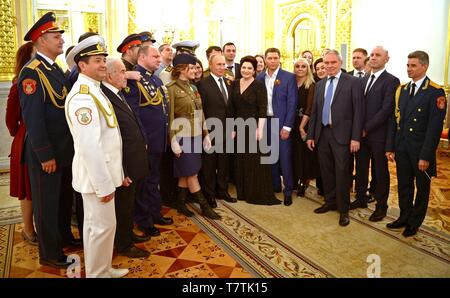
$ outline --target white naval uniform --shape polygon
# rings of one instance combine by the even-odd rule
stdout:
[[[115,192],[116,188],[122,185],[124,177],[122,165],[122,141],[120,133],[111,103],[101,91],[99,82],[81,74],[68,95],[65,105],[66,118],[74,141],[75,153],[72,166],[73,178],[72,184],[74,189],[82,194],[84,207],[84,224],[83,235],[86,277],[111,277],[110,273],[116,224],[114,199],[107,203],[102,203],[99,199]],[[91,94],[86,94],[86,86]],[[93,98],[97,98],[97,104]]]

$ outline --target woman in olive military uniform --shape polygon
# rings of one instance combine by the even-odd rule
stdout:
[[[199,184],[197,175],[201,167],[201,163],[202,143],[206,150],[211,147],[211,143],[208,134],[205,123],[200,96],[195,86],[189,82],[195,78],[195,70],[196,58],[188,54],[178,54],[173,61],[172,82],[167,85],[168,92],[170,103],[170,113],[169,120],[171,147],[175,155],[174,166],[174,176],[179,178],[178,185],[178,195],[175,204],[177,211],[187,216],[192,216],[194,215],[185,205],[186,198],[190,192],[196,202],[200,203],[202,215],[213,219],[220,219],[221,217],[215,212],[211,208],[204,197]],[[205,136],[203,143],[203,136]]]

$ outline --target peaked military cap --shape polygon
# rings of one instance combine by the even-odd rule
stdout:
[[[106,46],[103,37],[96,35],[97,36],[92,36],[82,41],[73,48],[68,55],[66,59],[68,66],[78,62],[81,57],[84,57],[98,55],[108,56]]]
[[[141,35],[139,34],[132,34],[128,36],[127,36],[118,47],[117,50],[118,52],[123,54],[124,53],[129,49],[134,46],[138,46],[142,44],[141,37]]]
[[[189,54],[185,53],[181,53],[181,54],[176,55],[173,60],[173,66],[176,66],[182,64],[190,64],[195,65],[197,61],[197,59],[193,56]]]
[[[46,33],[54,33],[52,32],[64,33],[63,29],[59,28],[56,22],[56,16],[54,12],[48,12],[39,19],[32,27],[27,33],[24,38],[25,41],[30,41],[35,42],[41,36]]]
[[[141,36],[141,42],[143,43],[148,41],[152,41],[150,42],[154,43],[156,42],[156,40],[153,35],[154,34],[148,31],[145,31],[138,34]]]
[[[183,41],[173,45],[172,47],[176,49],[177,52],[181,51],[182,52],[187,52],[195,56],[195,51],[200,45],[198,42],[194,41]]]

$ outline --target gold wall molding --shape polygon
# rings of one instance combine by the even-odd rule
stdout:
[[[128,0],[128,34],[136,33],[136,29],[137,27],[135,22],[136,16],[136,6],[133,0]]]
[[[17,48],[17,31],[16,33],[17,22],[15,10],[15,5],[14,0],[0,0],[0,5],[1,9],[0,16],[0,34],[1,38],[0,41],[0,81],[9,81],[13,78],[14,74],[15,62],[15,55]]]

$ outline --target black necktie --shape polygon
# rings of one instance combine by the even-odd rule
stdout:
[[[375,75],[373,74],[372,73],[371,78],[369,84],[364,95],[366,96],[367,94],[370,90],[375,79]]]
[[[363,76],[363,72],[360,71],[356,74],[358,74],[358,78],[362,78]]]
[[[416,85],[414,82],[410,87],[410,98],[414,97],[415,93]]]
[[[124,96],[120,90],[117,94],[125,105],[131,110],[131,108],[128,104]]]
[[[221,92],[223,96],[225,102],[227,105],[228,97],[223,83],[223,79],[221,78],[219,78]]]
[[[233,70],[233,66],[227,66],[228,70],[232,71]]]

